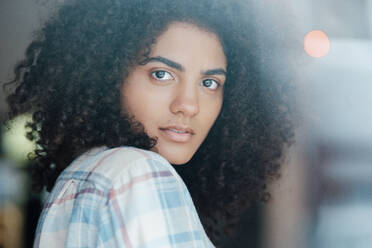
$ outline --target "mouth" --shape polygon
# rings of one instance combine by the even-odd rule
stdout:
[[[159,128],[159,129],[163,135],[168,140],[179,143],[184,143],[189,141],[195,133],[194,132],[191,128],[184,126],[166,126],[168,127],[163,127]]]

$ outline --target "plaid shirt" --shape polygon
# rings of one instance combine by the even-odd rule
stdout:
[[[155,248],[166,247],[188,248],[199,247],[214,247],[208,238],[201,224],[189,193],[183,181],[170,164],[158,154],[152,152],[130,147],[121,147],[112,149],[100,148],[93,149],[78,158],[62,172],[57,181],[44,206],[38,225],[34,247],[108,247],[112,248],[117,247]]]

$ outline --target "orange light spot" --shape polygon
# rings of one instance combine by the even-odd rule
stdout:
[[[316,58],[322,57],[328,54],[330,50],[330,42],[328,37],[323,31],[319,30],[313,30],[305,35],[304,42],[304,49],[306,53],[313,57],[318,57]]]

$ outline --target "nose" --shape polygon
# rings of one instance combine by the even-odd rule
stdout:
[[[199,113],[199,104],[197,88],[192,85],[194,84],[189,84],[185,83],[185,84],[180,83],[176,88],[174,93],[174,97],[170,106],[170,109],[173,114],[177,114],[177,115],[181,114],[185,116],[186,117],[192,117]]]

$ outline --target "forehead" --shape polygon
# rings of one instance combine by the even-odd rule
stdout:
[[[174,22],[169,25],[165,32],[164,32],[157,38],[156,42],[151,49],[151,56],[165,56],[170,59],[174,59],[176,61],[181,63],[183,62],[187,63],[189,62],[205,64],[209,66],[226,67],[226,57],[221,44],[217,35],[204,29],[192,24],[180,22]]]

